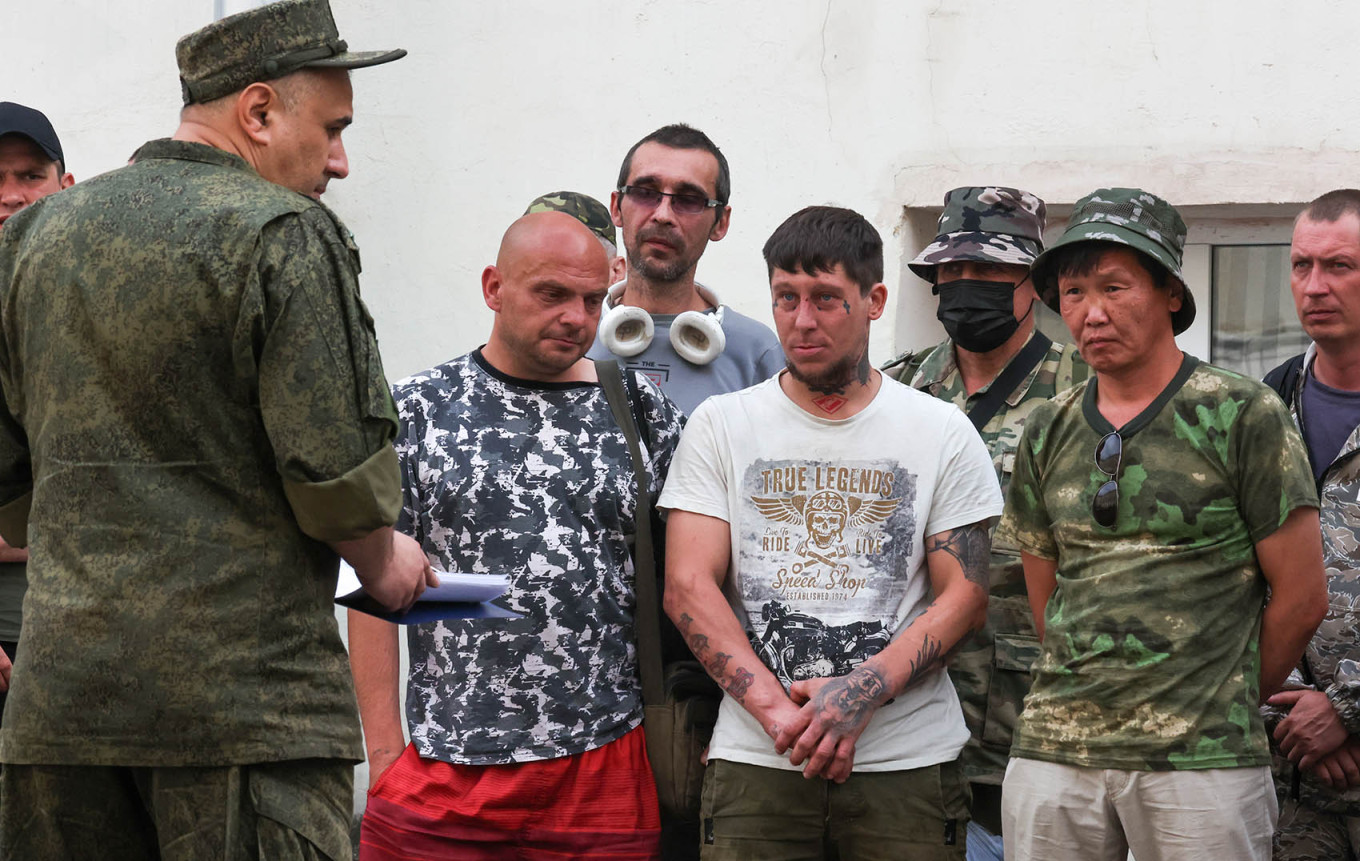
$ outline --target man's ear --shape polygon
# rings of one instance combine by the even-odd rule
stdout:
[[[482,288],[485,304],[494,312],[500,313],[501,309],[501,298],[500,294],[501,278],[498,268],[494,265],[488,265],[482,273]]]
[[[64,190],[72,186],[75,181],[73,174],[68,172],[61,176],[60,181],[59,179],[60,188]]]
[[[269,143],[272,131],[270,124],[274,114],[282,109],[278,93],[266,83],[257,82],[249,85],[237,95],[235,106],[236,119],[241,129],[253,142],[264,145]]]
[[[721,206],[721,212],[715,220],[714,226],[709,235],[710,241],[720,241],[726,234],[730,224],[730,219],[731,209],[730,205]]]

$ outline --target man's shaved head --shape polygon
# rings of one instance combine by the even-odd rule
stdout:
[[[492,365],[511,376],[538,381],[562,381],[580,373],[576,366],[593,342],[610,276],[610,260],[598,239],[581,221],[564,212],[534,212],[515,221],[503,236],[496,263],[483,271],[483,292],[486,303],[497,315],[483,355]]]
[[[580,262],[587,263],[590,258],[597,257],[608,268],[608,256],[593,233],[578,219],[563,212],[537,212],[523,216],[511,224],[503,236],[497,258],[497,267],[504,268],[514,261],[547,251],[546,245],[551,247],[553,255],[564,258],[580,258]],[[593,243],[598,255],[590,254],[586,246]]]

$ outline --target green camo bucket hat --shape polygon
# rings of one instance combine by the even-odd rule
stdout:
[[[1032,272],[1034,281],[1045,303],[1055,311],[1059,311],[1059,300],[1053,264],[1056,252],[1065,246],[1084,241],[1104,241],[1128,246],[1151,258],[1177,280],[1185,284],[1181,269],[1187,229],[1182,217],[1172,205],[1154,194],[1136,188],[1108,188],[1098,190],[1077,201],[1064,234],[1034,261]],[[1189,288],[1185,285],[1181,308],[1172,314],[1173,333],[1180,334],[1188,329],[1195,317],[1195,304]]]
[[[571,215],[579,220],[607,245],[607,249],[612,255],[617,253],[616,229],[608,208],[598,200],[582,193],[567,191],[558,191],[534,199],[525,210],[524,215],[546,211],[558,211]]]
[[[935,269],[941,263],[966,260],[1030,266],[1042,249],[1046,210],[1044,202],[1035,195],[1015,188],[999,187],[960,187],[946,193],[935,240],[907,265],[920,278],[935,283]]]

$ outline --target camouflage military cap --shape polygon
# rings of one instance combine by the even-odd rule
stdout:
[[[185,104],[208,102],[242,89],[252,83],[277,79],[303,68],[357,68],[390,62],[405,56],[406,50],[352,52],[340,37],[327,0],[282,0],[221,19],[180,39],[175,48]]]
[[[616,230],[609,209],[597,199],[581,193],[566,191],[560,191],[541,196],[533,200],[525,210],[524,215],[546,211],[560,211],[575,217],[588,227],[594,234],[607,244],[607,248],[613,253],[617,251]]]
[[[1046,303],[1056,311],[1059,304],[1055,272],[1051,271],[1055,253],[1060,248],[1082,241],[1104,241],[1126,245],[1151,258],[1184,286],[1181,265],[1187,229],[1178,211],[1165,200],[1141,189],[1129,188],[1099,189],[1077,201],[1064,234],[1033,263],[1034,281]],[[1184,288],[1182,307],[1172,315],[1173,330],[1177,335],[1189,328],[1195,316],[1193,297],[1187,284]]]
[[[1043,249],[1042,234],[1045,226],[1046,208],[1044,202],[1033,194],[1015,188],[999,187],[960,187],[946,193],[936,239],[907,265],[918,276],[933,283],[937,264],[951,261],[970,260],[1029,266]]]

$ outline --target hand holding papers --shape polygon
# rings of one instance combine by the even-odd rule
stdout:
[[[501,575],[437,572],[440,582],[438,587],[427,588],[411,609],[403,613],[388,611],[364,592],[350,566],[342,562],[336,603],[397,624],[413,624],[446,619],[515,618],[519,615],[487,603],[505,592],[509,584],[508,578]]]

